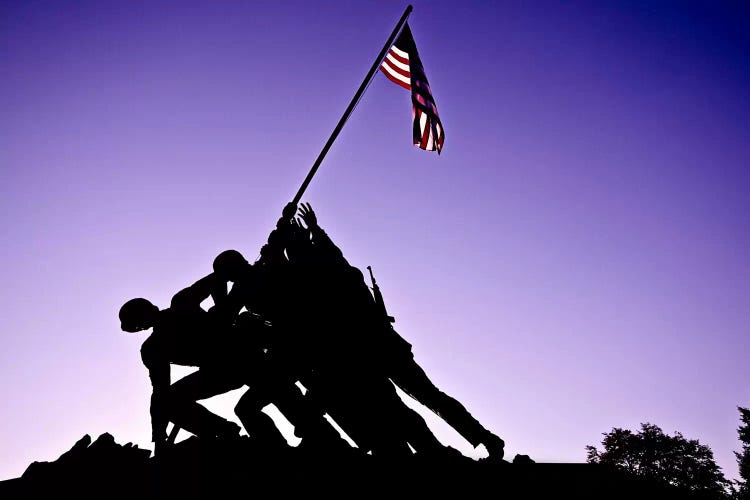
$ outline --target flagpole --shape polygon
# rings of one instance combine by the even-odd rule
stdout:
[[[413,8],[412,5],[408,5],[400,19],[373,64],[345,111],[323,148],[296,194],[292,202],[295,206],[298,203],[333,143],[336,139],[352,112],[386,55],[388,51],[393,44],[396,37],[401,30]]]

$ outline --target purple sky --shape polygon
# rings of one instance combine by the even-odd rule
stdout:
[[[750,121],[750,11],[740,2],[524,2],[416,2],[410,23],[447,132],[441,157],[411,146],[409,94],[378,74],[306,193],[325,228],[357,267],[373,266],[400,333],[413,343],[416,358],[441,388],[461,400],[481,422],[506,440],[508,454],[525,453],[539,461],[584,461],[586,444],[597,444],[612,426],[634,428],[647,421],[710,445],[728,477],[736,477],[738,405],[750,406],[750,202]],[[174,293],[209,272],[214,255],[233,247],[254,258],[285,204],[293,195],[403,9],[404,2],[36,2],[0,3],[0,402],[0,479],[18,476],[31,461],[54,459],[83,435],[111,431],[117,440],[150,447],[149,382],[138,351],[145,336],[121,334],[116,311],[129,297],[144,296],[165,307]],[[440,438],[474,457],[482,455],[432,418]],[[208,403],[229,417],[231,395]]]

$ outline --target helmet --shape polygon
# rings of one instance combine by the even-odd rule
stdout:
[[[248,263],[241,253],[235,250],[226,250],[216,257],[213,263],[214,272],[222,279],[233,281],[233,278],[236,278],[238,274]]]
[[[119,318],[121,322],[121,330],[128,332],[136,332],[144,330],[151,326],[151,320],[153,315],[160,310],[149,301],[143,298],[134,298],[125,303],[121,308],[119,312]]]

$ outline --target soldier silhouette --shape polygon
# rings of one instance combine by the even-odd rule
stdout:
[[[243,332],[217,320],[215,311],[207,312],[199,306],[211,294],[218,302],[225,295],[226,285],[211,274],[179,292],[173,297],[169,308],[162,310],[144,298],[131,299],[122,306],[119,313],[122,331],[138,332],[154,328],[141,347],[141,357],[148,370],[153,390],[151,400],[152,439],[156,455],[167,447],[166,429],[169,421],[202,438],[230,437],[239,435],[240,426],[211,412],[196,401],[237,389],[258,378],[257,372],[265,365],[258,332],[247,333],[249,323],[256,331],[263,325],[251,320],[242,321]],[[281,444],[286,442],[271,418],[259,411],[237,413],[249,434],[266,443]],[[198,370],[171,384],[170,364],[199,367]]]
[[[284,256],[277,253],[272,243],[261,250],[263,264],[250,265],[242,254],[234,250],[225,251],[214,260],[215,276],[220,277],[224,283],[232,282],[232,291],[217,302],[215,309],[224,324],[235,322],[239,311],[244,307],[248,310],[240,315],[251,315],[271,325],[263,346],[265,361],[263,372],[259,374],[239,401],[235,410],[238,415],[256,415],[266,404],[273,403],[295,427],[295,434],[302,438],[301,447],[320,450],[338,450],[349,447],[330,424],[325,420],[323,408],[310,397],[304,397],[294,383],[303,381],[310,368],[308,357],[302,354],[305,350],[295,328],[300,316],[297,305],[289,300],[296,297]],[[277,233],[270,237],[272,242],[277,238]]]
[[[488,460],[501,461],[504,455],[504,441],[482,426],[459,401],[439,390],[415,361],[410,344],[393,329],[382,304],[378,307],[364,280],[362,273],[348,263],[339,249],[318,224],[316,215],[309,203],[300,205],[299,216],[310,231],[312,245],[315,249],[319,265],[325,270],[328,293],[337,299],[340,308],[346,315],[345,323],[359,325],[358,332],[363,338],[362,333],[367,332],[370,338],[361,352],[368,365],[374,370],[381,370],[399,387],[407,394],[427,407],[451,426],[475,448],[483,443],[488,453]]]
[[[298,304],[293,308],[279,310],[285,316],[294,315],[298,320],[270,316],[274,340],[269,342],[268,352],[275,365],[288,376],[289,381],[299,381],[308,389],[306,400],[322,414],[324,409],[334,417],[336,421],[364,451],[373,450],[377,453],[406,455],[411,453],[403,437],[399,437],[403,430],[397,426],[391,426],[390,432],[376,437],[376,431],[382,427],[383,413],[388,417],[399,415],[403,418],[420,420],[432,449],[442,446],[432,435],[421,417],[407,407],[399,400],[390,383],[383,377],[378,378],[351,365],[345,365],[345,372],[341,360],[335,360],[334,350],[321,337],[320,325],[311,319],[311,308]],[[273,288],[280,288],[281,276],[270,274],[267,264],[250,265],[238,251],[230,250],[219,255],[215,261],[216,273],[232,277],[233,287],[228,297],[238,300],[233,309],[245,307],[253,311],[261,311],[267,315],[275,309]],[[249,393],[238,402],[238,407],[256,404],[244,402]],[[414,447],[423,451],[427,446],[421,445]],[[293,289],[299,295],[299,286]]]
[[[279,340],[271,352],[277,352],[295,374],[361,448],[380,454],[401,455],[410,454],[407,441],[419,452],[443,452],[447,449],[434,437],[421,416],[403,404],[388,379],[363,361],[367,357],[361,351],[369,348],[364,332],[355,331],[363,314],[348,306],[362,304],[362,299],[353,301],[337,295],[351,290],[339,285],[341,271],[352,272],[362,281],[361,273],[354,268],[333,265],[346,260],[334,245],[313,247],[310,231],[293,219],[295,205],[286,206],[282,216],[261,252],[261,259],[252,267],[237,251],[231,250],[222,253],[214,261],[215,274],[234,283],[227,301],[234,312],[243,306],[268,318],[274,324]],[[290,308],[287,296],[303,297]],[[364,292],[371,303],[372,298],[365,287]]]
[[[152,333],[141,346],[141,357],[148,370],[152,386],[151,406],[152,434],[156,455],[165,448],[167,441],[166,429],[169,421],[201,437],[213,437],[239,434],[240,427],[212,413],[195,401],[241,387],[242,383],[238,376],[221,363],[216,340],[209,339],[213,329],[208,313],[200,307],[200,303],[210,295],[215,284],[212,276],[208,276],[179,292],[173,297],[169,308],[161,310],[149,301],[142,298],[131,299],[122,306],[119,313],[122,331],[138,332],[153,328]],[[196,371],[171,385],[170,363],[201,367]]]

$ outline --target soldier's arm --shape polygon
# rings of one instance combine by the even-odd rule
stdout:
[[[340,257],[342,259],[344,259],[343,253],[320,226],[316,226],[311,231],[313,237],[313,241],[318,245],[324,247],[329,251]]]
[[[213,277],[209,286],[210,288],[210,294],[215,304],[219,304],[225,300],[228,294],[227,289],[227,282],[217,278],[213,272],[209,277]]]
[[[189,287],[182,290],[173,296],[171,303],[171,308],[190,308],[199,307],[201,303],[211,295],[216,303],[221,302],[226,296],[226,283],[216,277],[214,273],[212,273],[202,278]]]

